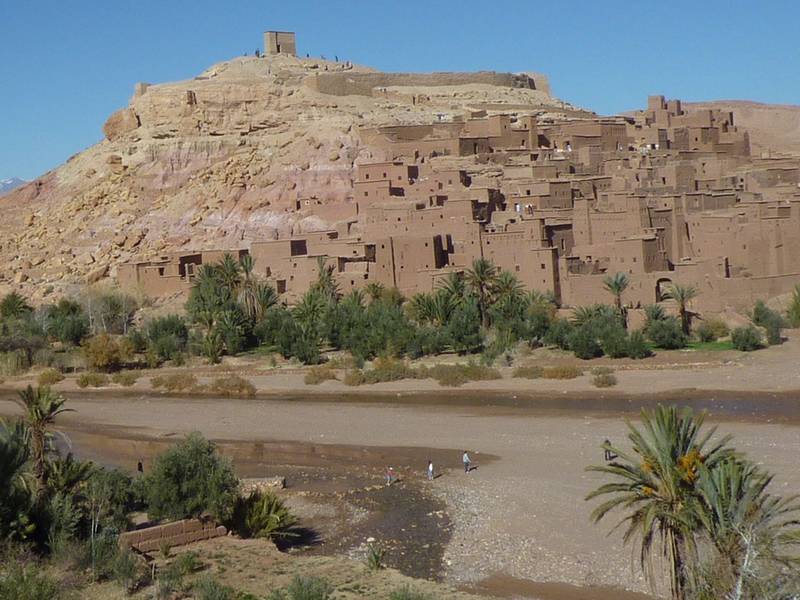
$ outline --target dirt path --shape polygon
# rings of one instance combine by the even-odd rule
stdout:
[[[430,406],[393,404],[279,401],[193,400],[142,397],[71,400],[69,405],[79,412],[67,415],[62,424],[94,428],[113,437],[123,432],[166,441],[195,429],[216,440],[301,442],[323,463],[341,463],[340,445],[366,449],[409,471],[409,476],[421,477],[425,455],[437,449],[435,460],[444,475],[431,484],[431,491],[448,504],[454,524],[451,541],[444,555],[447,577],[454,582],[476,582],[499,573],[518,579],[542,582],[564,582],[582,586],[611,585],[637,591],[647,590],[633,563],[633,552],[621,546],[618,536],[606,537],[612,523],[593,527],[588,520],[590,507],[582,498],[599,483],[597,477],[584,471],[586,465],[601,461],[600,443],[606,438],[618,441],[625,438],[625,424],[615,415],[600,416],[593,411],[574,408],[559,414],[527,408],[480,406]],[[800,451],[800,429],[790,425],[753,422],[725,421],[723,431],[734,433],[736,446],[775,473],[774,491],[786,494],[800,492],[800,475],[795,466]],[[461,449],[470,449],[479,469],[465,476],[459,465]],[[0,401],[0,414],[13,412],[12,404]]]

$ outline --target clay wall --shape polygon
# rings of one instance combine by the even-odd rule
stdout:
[[[121,547],[131,547],[141,552],[148,553],[158,550],[165,545],[175,547],[227,535],[227,529],[223,526],[218,526],[213,520],[186,519],[182,520],[123,533],[119,537],[119,543]]]
[[[305,78],[304,83],[313,90],[321,93],[340,96],[353,95],[372,96],[374,88],[409,86],[431,87],[440,86],[453,86],[473,84],[482,84],[503,87],[537,89],[549,94],[549,84],[546,77],[540,74],[517,74],[482,71],[470,73],[447,72],[427,73],[319,73]]]

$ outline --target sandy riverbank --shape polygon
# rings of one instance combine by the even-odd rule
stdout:
[[[444,475],[430,485],[430,491],[449,506],[453,527],[451,540],[443,555],[447,580],[469,585],[498,575],[541,582],[563,582],[583,586],[618,586],[642,592],[647,589],[633,562],[632,550],[622,547],[618,536],[606,537],[611,525],[593,526],[587,521],[590,507],[582,498],[599,483],[596,476],[583,471],[586,465],[601,461],[599,446],[603,439],[622,440],[626,427],[617,414],[568,407],[559,413],[530,407],[461,405],[441,406],[396,403],[313,401],[180,399],[144,396],[138,397],[70,398],[70,406],[78,411],[64,416],[63,427],[88,428],[117,439],[132,435],[165,442],[195,429],[216,440],[299,443],[311,447],[320,463],[339,464],[343,459],[336,449],[344,445],[380,453],[377,462],[390,462],[421,479],[423,456],[435,451],[434,459]],[[795,466],[800,447],[800,429],[788,424],[771,424],[751,419],[724,422],[723,429],[734,434],[736,446],[775,473],[774,491],[786,494],[800,492],[800,475]],[[479,469],[466,476],[459,467],[460,450],[470,449]],[[0,415],[14,411],[10,402],[0,402]]]

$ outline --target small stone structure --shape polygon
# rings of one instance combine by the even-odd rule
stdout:
[[[296,56],[296,36],[294,32],[270,31],[264,32],[264,44],[265,54],[271,55],[282,54],[287,54],[292,56]]]
[[[135,549],[141,552],[151,552],[160,548],[165,544],[171,547],[179,546],[227,535],[227,530],[224,526],[218,525],[211,519],[185,519],[177,521],[124,533],[119,536],[119,542],[121,546]]]

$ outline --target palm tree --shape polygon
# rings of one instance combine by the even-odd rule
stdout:
[[[455,272],[450,272],[447,276],[438,282],[437,289],[447,296],[453,307],[461,305],[465,299],[467,291],[463,273]]]
[[[433,323],[435,311],[434,304],[434,298],[433,294],[424,292],[413,295],[408,304],[408,310],[411,316],[417,323],[422,324]]]
[[[267,283],[258,282],[255,288],[255,294],[257,311],[256,312],[257,320],[262,319],[270,308],[274,307],[278,302],[278,295],[274,287]]]
[[[37,485],[36,495],[38,500],[43,500],[47,491],[47,472],[46,457],[48,449],[47,439],[48,427],[54,423],[57,416],[71,409],[64,408],[65,399],[60,395],[55,393],[47,386],[39,386],[34,390],[29,384],[26,389],[19,392],[16,402],[24,411],[24,418],[30,431],[31,447],[31,453],[33,464],[33,472]]]
[[[233,293],[238,289],[242,279],[242,264],[234,258],[230,253],[225,253],[219,263],[215,265],[216,271],[216,276],[219,282]]]
[[[579,326],[584,325],[596,320],[601,320],[614,322],[618,320],[619,314],[611,306],[604,304],[592,304],[594,305],[581,306],[575,307],[572,312],[572,321],[574,325]]]
[[[25,298],[15,291],[12,291],[3,297],[0,301],[0,317],[5,318],[19,318],[33,310]]]
[[[365,290],[371,302],[377,301],[382,297],[385,290],[385,286],[378,282],[371,282],[366,285]]]
[[[492,289],[493,296],[495,301],[503,300],[507,298],[515,302],[521,302],[525,294],[525,290],[524,286],[519,280],[517,276],[508,271],[501,271],[497,277]]]
[[[19,420],[10,426],[0,419],[0,539],[27,539],[36,529],[29,516],[31,505],[31,495],[30,472],[27,468],[30,456],[29,429]]]
[[[679,316],[684,334],[688,336],[690,332],[690,321],[689,314],[687,307],[691,300],[698,296],[699,291],[695,286],[687,285],[673,284],[665,291],[664,298],[672,299],[676,301],[678,308]]]
[[[479,310],[483,327],[489,327],[489,307],[491,299],[491,292],[497,280],[498,270],[496,266],[490,261],[484,258],[473,260],[472,267],[466,273],[466,282],[475,294],[477,298]]]
[[[614,304],[617,310],[622,314],[622,295],[631,282],[626,274],[619,272],[614,275],[605,277],[603,281],[604,289],[612,295],[614,299]]]
[[[246,316],[251,322],[255,322],[259,316],[260,310],[257,293],[257,289],[258,283],[253,275],[254,265],[254,261],[251,255],[247,254],[241,257],[240,263],[242,274],[242,278],[239,284],[237,292],[237,300],[242,307]]]
[[[603,446],[618,456],[614,461],[606,465],[589,467],[588,470],[610,476],[613,481],[602,485],[587,496],[587,500],[605,496],[612,496],[593,510],[590,518],[597,523],[616,508],[628,510],[619,525],[628,524],[622,538],[625,544],[639,538],[641,567],[652,584],[651,556],[654,545],[658,545],[669,564],[669,579],[673,600],[684,600],[686,588],[686,568],[696,556],[695,534],[700,522],[696,503],[698,480],[701,468],[714,469],[716,465],[733,455],[728,447],[729,435],[710,443],[715,427],[701,435],[703,416],[694,416],[690,410],[659,405],[654,411],[642,411],[642,431],[629,423],[629,437],[634,451],[628,453],[607,443]]]
[[[313,284],[311,289],[318,290],[328,302],[336,302],[340,295],[338,286],[333,275],[335,266],[326,264],[326,257],[322,256],[317,257],[318,272],[317,281]]]
[[[783,562],[788,558],[787,547],[799,544],[800,506],[797,496],[785,498],[769,494],[765,491],[772,481],[773,476],[762,471],[750,462],[733,457],[722,462],[712,470],[703,465],[698,483],[699,493],[699,517],[708,538],[721,558],[729,567],[733,578],[739,578],[748,551],[757,540],[762,554],[766,552],[769,556]]]

